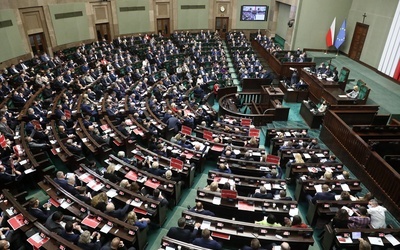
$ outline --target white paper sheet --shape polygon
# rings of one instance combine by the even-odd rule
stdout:
[[[385,237],[393,246],[396,246],[400,244],[400,242],[391,234],[386,234]]]
[[[368,239],[371,245],[385,246],[384,245],[384,244],[381,238],[379,237],[368,237]]]
[[[112,227],[106,224],[104,224],[104,225],[101,229],[100,231],[106,234],[112,229]]]
[[[211,225],[211,222],[209,221],[203,220],[202,224],[201,225],[200,229],[204,230],[205,229],[209,229]]]
[[[215,205],[220,205],[221,203],[221,197],[215,196],[214,195],[213,202],[211,202]]]

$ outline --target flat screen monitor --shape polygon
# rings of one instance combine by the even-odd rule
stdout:
[[[242,6],[241,7],[241,15],[240,20],[243,21],[266,21],[268,17],[268,6],[264,5],[244,5]]]

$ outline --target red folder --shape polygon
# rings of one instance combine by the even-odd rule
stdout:
[[[205,130],[203,130],[203,138],[207,140],[212,141],[213,139],[213,133],[209,131]]]
[[[22,214],[19,214],[11,218],[7,221],[13,229],[13,230],[17,230],[18,229],[24,225],[25,225],[24,220],[25,220]]]
[[[260,133],[259,129],[250,129],[249,132],[249,136],[252,137],[259,137],[259,133]]]
[[[241,121],[241,125],[244,126],[250,126],[252,121],[251,119],[242,118]]]
[[[171,158],[170,163],[170,167],[180,170],[184,169],[183,168],[183,161],[180,160],[175,158]]]
[[[54,199],[52,198],[50,198],[49,201],[55,208],[56,206],[56,208],[60,206],[60,203]]]
[[[86,217],[86,218],[82,220],[82,224],[83,224],[92,228],[96,228],[100,223],[96,218],[89,216]]]
[[[136,208],[136,207],[132,210],[136,213],[143,214],[143,215],[147,215],[147,211],[143,210],[144,209]]]
[[[125,176],[126,178],[132,180],[132,181],[136,181],[137,179],[137,173],[131,170],[131,171],[128,172]]]
[[[239,210],[250,211],[255,211],[254,205],[249,205],[247,202],[243,201],[239,201],[238,204],[238,208]]]
[[[41,237],[39,233],[36,233],[26,240],[36,249],[38,249],[43,245],[49,240],[49,237],[45,236],[44,238]]]
[[[219,238],[227,240],[230,240],[230,235],[217,232],[212,232],[211,235],[213,237]]]
[[[212,150],[218,152],[222,152],[224,148],[223,146],[215,145],[213,145],[211,149]]]
[[[182,133],[187,135],[191,135],[192,131],[193,130],[189,127],[182,125],[181,130]]]
[[[144,184],[144,185],[153,189],[155,189],[159,187],[160,183],[161,182],[152,182],[151,180],[147,180]]]

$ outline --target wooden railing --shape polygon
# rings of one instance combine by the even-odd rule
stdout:
[[[398,183],[400,183],[400,174],[393,169],[390,165],[375,152],[373,152],[366,142],[343,121],[332,111],[328,111],[325,116],[324,122],[321,131],[320,137],[329,148],[331,148],[343,161],[356,175],[377,198],[382,201],[391,213],[398,219],[400,218],[400,194],[398,190]]]

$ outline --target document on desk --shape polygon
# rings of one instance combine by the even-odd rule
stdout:
[[[87,185],[88,187],[97,192],[98,191],[102,189],[105,185],[102,183],[95,181],[97,180],[94,180],[90,181]]]
[[[341,184],[341,187],[343,191],[347,191],[350,192],[350,188],[349,188],[348,184]]]
[[[384,244],[381,238],[379,237],[368,237],[368,239],[371,245],[385,246],[384,245]]]
[[[314,185],[314,187],[317,193],[318,192],[322,192],[322,185],[320,184],[318,185]]]
[[[111,189],[106,192],[108,193],[106,193],[109,198],[112,198],[118,195],[117,190],[113,189]]]
[[[341,98],[346,98],[348,96],[346,95],[337,95]]]
[[[386,234],[385,237],[393,246],[396,246],[400,244],[400,242],[391,234]]]
[[[106,223],[105,225],[104,223],[104,225],[101,229],[100,231],[106,234],[110,231],[112,227],[110,226]]]
[[[303,153],[304,158],[309,159],[312,157],[307,153]]]
[[[221,197],[215,196],[214,197],[212,203],[215,205],[220,205],[221,203]]]
[[[337,180],[344,180],[344,176],[341,174],[336,176]]]
[[[200,229],[204,230],[205,229],[209,229],[211,225],[211,221],[202,220],[204,221],[202,223]]]
[[[320,153],[316,153],[315,155],[320,158],[323,158],[324,156],[324,154]]]
[[[289,215],[292,217],[296,215],[298,215],[299,211],[297,207],[295,208],[291,208],[289,211]]]
[[[74,202],[69,202],[65,200],[66,201],[63,201],[60,205],[61,208],[65,209],[72,205]]]
[[[348,207],[346,206],[344,206],[340,209],[344,209],[348,212],[349,216],[352,216],[354,213],[354,211]]]
[[[39,232],[26,239],[35,249],[38,249],[42,247],[50,238],[48,237],[44,237],[42,238]]]
[[[132,201],[130,205],[131,205],[135,207],[141,207],[141,206],[143,203],[143,201],[139,200],[140,201],[135,201],[135,199],[133,200]]]
[[[116,164],[115,167],[115,171],[119,171],[123,166],[120,164]]]
[[[265,186],[264,187],[268,190],[272,190],[272,188],[271,183],[267,183],[263,185]]]
[[[32,168],[28,168],[30,169],[26,169],[24,172],[25,174],[29,174],[36,171],[36,169]]]

